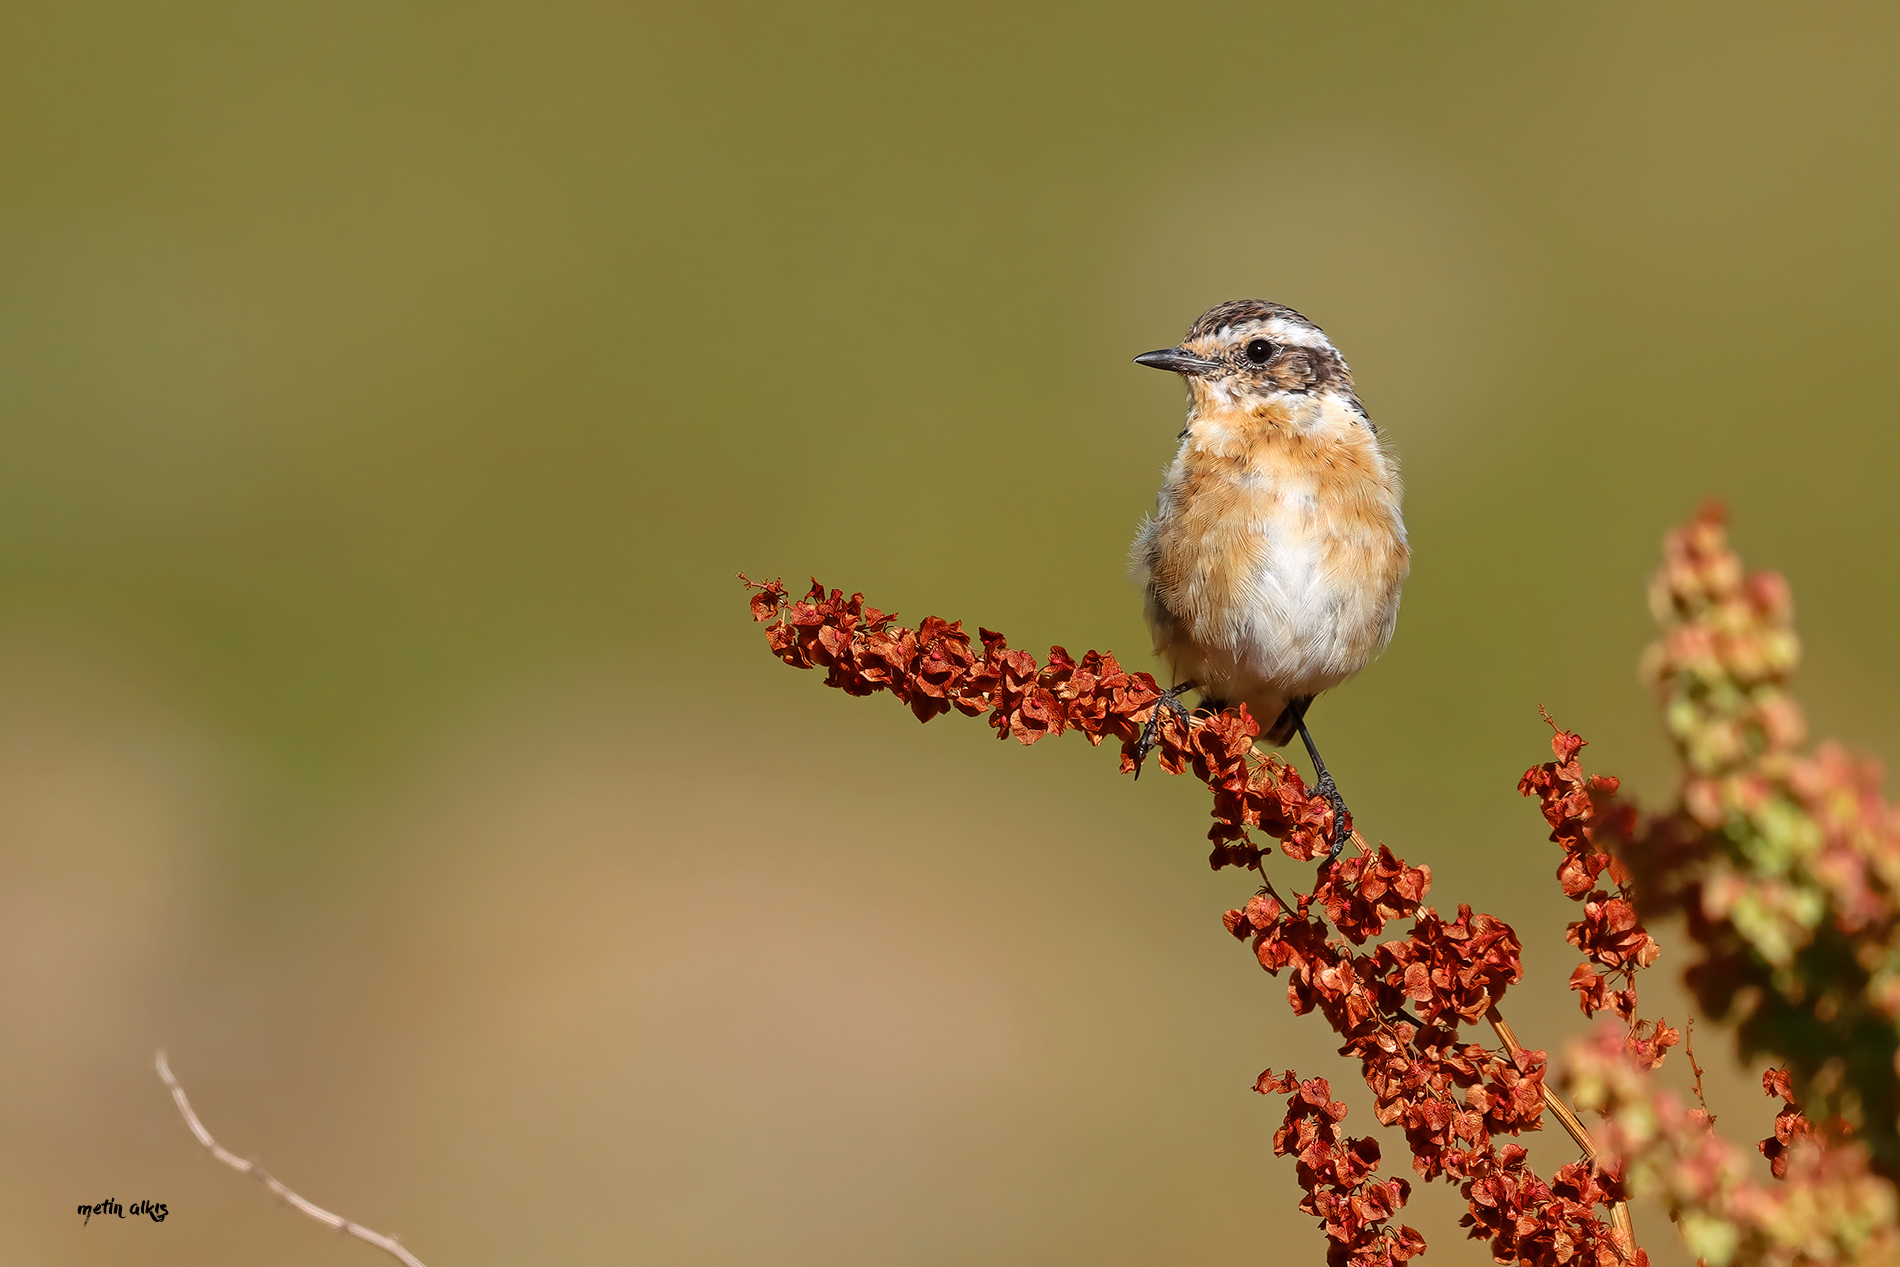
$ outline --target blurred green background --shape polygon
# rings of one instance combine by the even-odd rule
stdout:
[[[920,728],[889,699],[850,700],[768,658],[732,574],[819,576],[915,619],[928,611],[1148,663],[1125,551],[1174,445],[1180,386],[1128,363],[1222,299],[1259,295],[1298,306],[1335,336],[1405,467],[1415,566],[1390,654],[1316,711],[1317,730],[1366,829],[1435,871],[1434,894],[1514,921],[1533,975],[1506,1009],[1533,1046],[1577,1030],[1552,848],[1514,779],[1547,753],[1540,701],[1654,801],[1674,775],[1634,668],[1660,532],[1710,494],[1727,498],[1745,556],[1791,575],[1810,656],[1800,684],[1819,732],[1900,753],[1894,408],[1900,391],[1894,11],[1757,5],[972,7],[377,4],[6,5],[0,12],[0,1099],[0,1257],[28,1263],[371,1262],[196,1150],[148,1067],[163,1045],[212,1130],[316,1200],[405,1239],[433,1267],[515,1262],[1005,1263],[1319,1261],[1323,1252],[1250,1082],[1266,1064],[1332,1076],[1367,1131],[1364,1087],[1217,922],[1252,886],[1205,869],[1205,794],[1188,780],[1127,781],[1077,738],[1020,751],[960,717]],[[1772,1116],[1713,1028],[1699,1035],[1726,1130],[1758,1138]],[[1443,1261],[1485,1261],[1457,1236],[1455,1194],[1435,1187],[1407,1210]],[[77,1203],[167,1201],[167,1222],[79,1222]],[[1658,1263],[1683,1261],[1656,1211],[1638,1225]]]

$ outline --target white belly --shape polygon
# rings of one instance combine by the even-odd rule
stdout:
[[[1221,634],[1202,638],[1188,653],[1199,664],[1179,668],[1227,699],[1313,696],[1332,688],[1363,668],[1389,642],[1396,619],[1398,588],[1368,583],[1367,569],[1350,566],[1358,552],[1320,527],[1309,501],[1297,496],[1280,500],[1272,511],[1252,524],[1258,543],[1241,598]]]
[[[1263,547],[1252,578],[1250,616],[1236,648],[1239,669],[1291,695],[1315,694],[1338,684],[1364,663],[1348,663],[1344,651],[1350,646],[1365,646],[1367,639],[1345,578],[1330,576],[1323,565],[1327,544],[1315,527],[1309,505],[1292,498],[1259,525]]]

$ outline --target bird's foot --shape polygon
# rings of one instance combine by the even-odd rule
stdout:
[[[1337,860],[1350,836],[1351,816],[1332,776],[1328,773],[1322,773],[1311,792],[1326,799],[1333,810],[1333,824],[1329,852],[1324,865],[1329,866]]]
[[[1190,690],[1196,689],[1193,683],[1183,683],[1172,688],[1159,697],[1149,719],[1144,724],[1136,742],[1134,756],[1134,776],[1138,780],[1146,758],[1158,741],[1159,730],[1164,712],[1173,713],[1185,726],[1190,720],[1191,713],[1180,701],[1180,696]]]

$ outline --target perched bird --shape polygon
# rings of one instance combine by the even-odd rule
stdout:
[[[1289,307],[1254,299],[1220,304],[1197,319],[1180,346],[1142,354],[1135,363],[1180,374],[1188,388],[1187,422],[1152,516],[1142,524],[1133,547],[1133,568],[1145,587],[1145,612],[1156,650],[1173,675],[1167,706],[1180,713],[1179,695],[1195,689],[1209,711],[1244,702],[1275,748],[1299,733],[1316,768],[1316,789],[1333,803],[1336,825],[1347,822],[1347,808],[1305,725],[1312,699],[1361,670],[1384,649],[1393,634],[1409,558],[1398,471],[1355,393],[1347,364],[1319,327]],[[1331,855],[1337,858],[1345,833],[1336,827]]]

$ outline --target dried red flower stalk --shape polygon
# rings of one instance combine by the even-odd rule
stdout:
[[[1633,972],[1654,962],[1661,948],[1638,921],[1628,885],[1629,874],[1610,849],[1631,836],[1635,811],[1616,802],[1619,781],[1610,776],[1584,776],[1578,754],[1587,741],[1557,726],[1545,713],[1553,730],[1552,747],[1556,760],[1528,769],[1518,785],[1521,794],[1536,797],[1552,830],[1549,838],[1565,852],[1556,874],[1565,895],[1584,904],[1584,918],[1569,925],[1566,938],[1585,953],[1587,960],[1573,974],[1571,988],[1579,993],[1586,1016],[1607,1007],[1628,1022],[1633,1016],[1636,1001]],[[1615,896],[1594,885],[1606,870],[1618,888]],[[1619,980],[1626,988],[1610,988]]]
[[[1784,1103],[1776,1116],[1773,1134],[1758,1142],[1758,1148],[1769,1161],[1772,1173],[1777,1180],[1786,1178],[1789,1162],[1789,1154],[1799,1141],[1813,1139],[1814,1129],[1796,1102],[1789,1071],[1784,1068],[1773,1068],[1764,1072],[1762,1079],[1764,1092],[1768,1097],[1781,1099]]]
[[[1616,779],[1583,774],[1580,737],[1553,725],[1553,760],[1525,772],[1519,791],[1538,800],[1560,852],[1558,883],[1582,909],[1566,937],[1585,956],[1570,980],[1586,1015],[1608,1010],[1623,1023],[1571,1048],[1569,1078],[1580,1105],[1603,1114],[1602,1146],[1545,1083],[1545,1054],[1519,1046],[1495,1005],[1521,974],[1518,939],[1507,924],[1461,906],[1450,922],[1424,903],[1432,877],[1382,847],[1328,867],[1290,903],[1268,886],[1224,921],[1270,974],[1286,973],[1290,1007],[1323,1015],[1361,1066],[1381,1124],[1403,1130],[1416,1175],[1460,1185],[1471,1236],[1489,1239],[1496,1258],[1559,1267],[1647,1262],[1629,1234],[1624,1188],[1663,1197],[1693,1252],[1713,1264],[1884,1263],[1900,1260],[1900,1163],[1900,809],[1882,798],[1878,766],[1829,743],[1807,752],[1805,720],[1785,685],[1799,657],[1788,584],[1773,573],[1746,574],[1729,545],[1718,506],[1669,535],[1650,601],[1664,632],[1643,660],[1686,768],[1680,808],[1645,822],[1619,797]],[[1069,729],[1121,741],[1124,773],[1162,694],[1154,680],[1094,651],[1077,660],[1055,647],[1043,665],[996,634],[929,617],[916,629],[818,584],[796,602],[775,582],[753,586],[752,608],[777,656],[854,695],[893,692],[923,721],[954,708],[1027,745]],[[1652,1076],[1681,1035],[1662,1020],[1638,1019],[1636,975],[1660,954],[1642,920],[1681,911],[1703,956],[1687,979],[1717,1018],[1741,999],[1740,1046],[1788,1061],[1764,1076],[1764,1089],[1785,1103],[1761,1149],[1780,1185],[1759,1188],[1745,1179],[1742,1154],[1715,1134],[1706,1106],[1685,1110]],[[1192,770],[1213,792],[1212,865],[1261,867],[1257,828],[1295,859],[1314,859],[1339,824],[1281,759],[1252,752],[1258,728],[1243,708],[1190,724],[1169,711],[1158,717],[1158,763],[1172,774]],[[1256,1088],[1290,1097],[1275,1149],[1297,1155],[1305,1209],[1323,1220],[1332,1263],[1384,1267],[1423,1251],[1417,1232],[1389,1225],[1409,1193],[1403,1181],[1377,1179],[1378,1144],[1341,1135],[1329,1083],[1267,1073]],[[1586,1154],[1545,1181],[1526,1169],[1524,1150],[1500,1138],[1538,1127],[1549,1106]],[[1459,1032],[1484,1018],[1504,1045],[1495,1051]],[[1396,921],[1410,919],[1409,932],[1362,950]],[[1818,1112],[1814,1125],[1795,1101],[1796,1091]]]
[[[1566,895],[1583,904],[1583,918],[1568,925],[1566,938],[1587,957],[1572,973],[1570,984],[1586,1017],[1607,1009],[1629,1024],[1628,1048],[1632,1058],[1648,1069],[1660,1066],[1668,1050],[1680,1041],[1680,1032],[1661,1021],[1638,1020],[1635,973],[1657,961],[1661,947],[1639,921],[1630,870],[1611,850],[1627,849],[1638,825],[1635,809],[1618,801],[1619,781],[1608,775],[1584,776],[1578,754],[1588,741],[1557,726],[1546,711],[1545,720],[1553,728],[1552,749],[1556,760],[1528,769],[1519,784],[1520,794],[1536,797],[1551,828],[1550,839],[1564,851],[1556,875]],[[1606,871],[1617,888],[1614,894],[1594,886]]]
[[[1491,1018],[1508,986],[1521,980],[1520,942],[1508,924],[1461,905],[1451,921],[1421,903],[1431,884],[1430,868],[1410,866],[1384,847],[1321,869],[1313,890],[1288,903],[1267,887],[1224,921],[1269,973],[1287,972],[1289,1004],[1297,1014],[1317,1010],[1343,1039],[1342,1054],[1358,1057],[1381,1124],[1403,1129],[1417,1175],[1460,1185],[1471,1237],[1490,1240],[1495,1258],[1543,1267],[1644,1265],[1647,1257],[1595,1211],[1623,1200],[1615,1173],[1573,1162],[1547,1183],[1527,1169],[1524,1149],[1495,1139],[1542,1127],[1545,1054],[1508,1045],[1498,1051],[1460,1037],[1459,1028]],[[959,624],[928,617],[913,631],[862,600],[818,585],[794,602],[779,582],[751,583],[754,619],[770,623],[768,644],[786,664],[825,670],[827,683],[859,696],[889,690],[925,721],[953,708],[967,715],[985,714],[999,735],[1028,744],[1073,728],[1094,742],[1121,740],[1123,772],[1135,770],[1135,746],[1162,693],[1150,675],[1123,670],[1113,656],[1092,651],[1078,659],[1055,647],[1044,666],[989,630],[979,630],[980,651]],[[1242,708],[1189,724],[1165,711],[1158,726],[1158,763],[1171,774],[1191,770],[1214,794],[1211,865],[1261,866],[1250,830],[1258,827],[1295,860],[1311,860],[1323,850],[1333,825],[1328,802],[1308,795],[1299,774],[1276,756],[1254,755],[1258,727]],[[1374,1181],[1377,1144],[1340,1137],[1334,1126],[1344,1115],[1324,1080],[1312,1080],[1294,1094],[1275,1148],[1298,1154],[1306,1210],[1324,1220],[1331,1243],[1329,1262],[1364,1267],[1406,1261],[1425,1247],[1415,1230],[1386,1226],[1407,1195],[1402,1180]],[[1644,944],[1613,909],[1580,922],[1591,953],[1616,967],[1643,960]],[[1363,953],[1356,949],[1403,918],[1413,920],[1406,935]],[[1565,773],[1551,786],[1582,814],[1592,809]],[[1259,1090],[1294,1092],[1292,1076],[1261,1075]]]
[[[1261,1094],[1284,1093],[1288,1098],[1284,1122],[1272,1138],[1275,1155],[1295,1154],[1297,1180],[1307,1195],[1299,1209],[1320,1219],[1329,1241],[1327,1261],[1331,1267],[1392,1267],[1424,1252],[1424,1238],[1409,1225],[1393,1229],[1387,1225],[1408,1200],[1411,1185],[1403,1179],[1380,1180],[1374,1177],[1382,1154],[1376,1139],[1342,1137],[1337,1126],[1347,1115],[1347,1106],[1333,1099],[1329,1082],[1322,1077],[1301,1082],[1291,1069],[1276,1079],[1269,1070],[1261,1075],[1255,1087]]]
[[[825,669],[827,684],[859,696],[889,690],[924,722],[953,708],[967,716],[985,714],[998,735],[1028,745],[1066,730],[1080,730],[1095,746],[1110,738],[1121,741],[1123,773],[1136,770],[1136,742],[1163,693],[1149,673],[1124,671],[1113,655],[1089,651],[1078,660],[1056,646],[1043,666],[1028,652],[1010,649],[1003,635],[979,628],[980,651],[959,623],[927,616],[915,631],[896,624],[894,616],[815,582],[803,599],[791,600],[781,582],[749,582],[754,620],[771,623],[767,640],[775,656],[795,667]],[[1243,706],[1191,725],[1165,709],[1157,728],[1154,755],[1163,769],[1176,774],[1190,770],[1213,791],[1212,866],[1257,866],[1261,850],[1251,841],[1249,828],[1258,828],[1277,840],[1288,857],[1305,861],[1324,853],[1334,827],[1330,803],[1309,796],[1299,773],[1276,756],[1258,757],[1251,743],[1260,730]]]
[[[1495,1138],[1541,1128],[1545,1053],[1520,1049],[1496,1051],[1459,1038],[1458,1027],[1491,1015],[1506,986],[1520,979],[1519,943],[1509,926],[1460,906],[1457,920],[1448,923],[1414,897],[1398,902],[1393,916],[1416,916],[1407,938],[1385,943],[1371,956],[1351,949],[1365,937],[1333,938],[1313,908],[1335,909],[1315,895],[1299,894],[1292,908],[1268,891],[1224,918],[1231,934],[1249,943],[1263,969],[1288,973],[1288,1003],[1297,1014],[1318,1010],[1344,1040],[1341,1053],[1359,1058],[1381,1124],[1403,1129],[1417,1175],[1457,1183],[1468,1204],[1464,1223],[1473,1237],[1490,1239],[1494,1258],[1552,1267],[1578,1259],[1593,1264],[1647,1263],[1628,1237],[1597,1217],[1594,1209],[1623,1199],[1613,1176],[1576,1163],[1547,1184],[1525,1167],[1525,1150]],[[1429,879],[1422,868],[1409,870],[1382,847],[1372,874],[1396,872],[1421,898]],[[1416,1007],[1424,1022],[1415,1021],[1407,1007]]]

